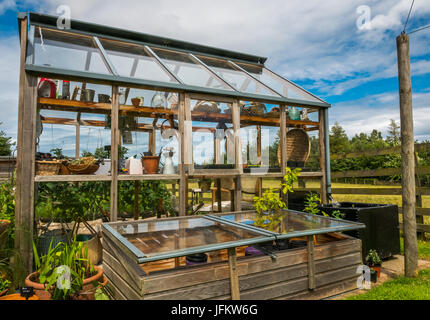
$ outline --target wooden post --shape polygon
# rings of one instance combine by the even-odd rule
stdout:
[[[113,222],[117,220],[118,210],[118,155],[120,135],[119,124],[119,102],[118,87],[113,85],[112,90],[112,100],[111,123],[111,174],[112,178],[111,182],[110,217],[110,221]]]
[[[229,270],[230,272],[231,294],[232,301],[233,300],[240,300],[240,296],[239,281],[237,268],[236,257],[236,248],[229,248],[228,251]]]
[[[416,213],[415,206],[416,202],[415,173],[414,144],[413,116],[412,105],[412,95],[409,52],[409,38],[407,34],[402,34],[396,38],[397,45],[398,65],[399,87],[400,109],[402,163],[402,197],[404,238],[405,268],[405,276],[409,277],[413,277],[417,275],[418,259],[416,225]]]
[[[327,187],[327,178],[326,161],[331,161],[328,159],[326,159],[325,133],[325,122],[329,120],[325,118],[325,114],[323,109],[319,109],[319,136],[320,158],[320,165],[322,174],[320,182],[320,195],[321,201],[324,205],[328,203]]]
[[[421,187],[421,183],[419,173],[418,164],[418,153],[414,151],[415,169],[415,174],[416,172],[415,178],[416,184],[416,188],[420,188]],[[423,206],[422,198],[421,194],[416,194],[416,208],[422,208]],[[424,219],[423,215],[417,215],[416,218],[417,224],[424,224]],[[420,240],[425,240],[425,233],[423,232],[418,232],[416,236],[420,238]]]
[[[20,27],[20,70],[19,87],[18,120],[17,155],[16,172],[17,173],[16,188],[15,225],[16,230],[15,235],[15,247],[21,256],[26,272],[31,272],[33,263],[33,252],[32,245],[34,229],[34,191],[35,159],[36,143],[35,134],[37,106],[37,77],[27,74],[24,69],[26,58],[28,34],[27,29],[27,17],[19,19]],[[14,264],[17,261],[10,261]]]
[[[308,236],[307,238],[307,242],[308,262],[308,277],[309,281],[308,288],[311,290],[315,289],[315,272],[314,251],[314,241],[313,236]]]

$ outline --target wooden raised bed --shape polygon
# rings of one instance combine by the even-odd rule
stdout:
[[[277,258],[274,262],[269,256],[245,257],[238,253],[237,266],[239,281],[240,298],[247,300],[284,299],[320,299],[342,293],[356,288],[357,276],[357,268],[361,263],[361,241],[344,235],[334,234],[317,236],[318,243],[314,248],[314,280],[315,289],[309,290],[310,280],[308,276],[308,252],[307,247],[293,249],[276,252]],[[107,237],[103,237],[103,267],[105,276],[109,279],[109,285],[114,299],[125,300],[155,300],[200,300],[204,299],[219,300],[231,299],[231,292],[229,264],[227,260],[199,266],[180,266],[183,262],[184,258],[172,259],[162,262],[171,265],[167,268],[173,268],[176,260],[177,268],[167,270],[145,273],[143,267],[148,271],[147,266],[138,265],[134,260],[125,254],[119,246]]]

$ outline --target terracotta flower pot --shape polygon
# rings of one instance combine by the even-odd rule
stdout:
[[[144,167],[146,174],[156,174],[158,171],[160,156],[144,156],[142,159],[142,163]]]
[[[36,295],[40,300],[51,300],[51,294],[49,290],[45,290],[46,286],[35,281],[38,276],[38,272],[33,272],[26,277],[25,282],[26,287],[33,287]],[[90,277],[83,280],[83,290],[89,290],[90,286],[93,287],[92,282],[97,281],[103,285],[104,282],[107,282],[107,279],[103,277],[103,269],[98,266],[94,266],[97,272],[95,275]]]

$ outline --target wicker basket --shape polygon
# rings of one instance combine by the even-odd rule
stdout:
[[[311,145],[309,137],[305,130],[301,129],[293,129],[287,132],[286,139],[286,148],[287,154],[286,158],[287,161],[306,162],[308,159],[310,153]],[[281,145],[279,145],[277,154],[279,163],[281,163]]]
[[[55,160],[51,161],[47,161],[37,160],[36,163],[36,175],[45,176],[58,175],[60,169],[61,163],[61,161],[57,161]]]
[[[92,157],[85,157],[81,159],[82,163],[78,164],[69,164],[67,167],[72,174],[85,174],[90,175],[88,174],[93,174],[98,170],[99,166],[100,165],[96,164],[96,159]]]

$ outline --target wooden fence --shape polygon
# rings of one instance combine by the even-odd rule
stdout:
[[[430,225],[424,223],[424,216],[430,216],[430,208],[423,208],[422,196],[430,196],[430,188],[421,186],[419,176],[426,175],[430,175],[430,166],[418,166],[418,152],[430,151],[430,143],[423,143],[421,144],[415,144],[416,178],[416,204],[417,226],[417,231],[421,233],[426,232],[430,233]],[[401,168],[384,168],[373,170],[355,170],[339,172],[332,172],[331,176],[333,180],[345,178],[360,178],[358,179],[385,177],[396,175],[401,175]],[[349,188],[332,188],[332,195],[338,194],[357,195],[393,195],[402,196],[402,191],[401,186],[397,187]],[[399,154],[401,150],[400,146],[391,148],[367,151],[331,155],[331,160],[358,158],[359,157],[369,157],[393,154]],[[320,189],[302,188],[300,190],[317,192]],[[402,208],[399,206],[399,213],[402,214]]]

